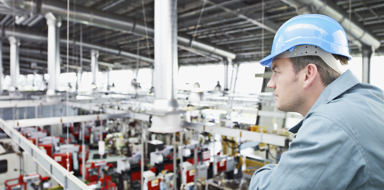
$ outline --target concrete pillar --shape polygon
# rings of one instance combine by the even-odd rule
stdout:
[[[15,91],[15,90],[18,86],[18,78],[20,73],[19,68],[19,54],[18,48],[19,50],[20,41],[14,37],[12,36],[11,36],[7,39],[9,39],[10,47],[10,68],[11,82],[11,86],[9,89],[9,91]]]
[[[47,19],[48,31],[48,58],[47,56],[48,62],[48,73],[49,77],[47,95],[54,95],[56,90],[58,89],[58,80],[60,72],[60,56],[59,51],[60,53],[59,46],[59,27],[61,26],[61,22],[60,18],[54,15],[50,12],[45,15],[46,21]]]
[[[95,85],[97,88],[97,79],[96,75],[97,77],[98,67],[98,63],[99,51],[97,50],[91,50],[91,67],[93,80],[92,81],[92,85]]]
[[[371,46],[363,45],[362,48],[362,82],[365,83],[370,83],[370,64],[372,53],[372,48]]]

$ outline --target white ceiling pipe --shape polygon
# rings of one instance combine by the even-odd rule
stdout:
[[[120,49],[114,48],[105,47],[98,45],[84,42],[83,41],[82,46],[86,48],[98,50],[100,51],[109,53],[122,56],[122,57],[126,57],[134,59],[138,59],[145,62],[152,63],[154,62],[154,60],[150,58],[145,57],[130,53],[131,52],[121,51]],[[39,34],[35,34],[31,32],[24,31],[16,29],[15,30],[11,29],[4,29],[4,34],[0,29],[0,34],[4,36],[14,36],[22,39],[26,39],[40,41],[47,41],[47,37],[43,36]],[[60,43],[64,44],[68,43],[66,39],[62,39],[61,38]],[[75,46],[79,46],[82,44],[78,41],[74,41]],[[73,39],[69,39],[70,42],[73,42]]]
[[[75,10],[67,10],[67,4],[63,2],[55,0],[44,0],[41,4],[40,13],[44,14],[50,12],[51,12],[60,16],[63,18],[67,18],[67,12],[70,16],[69,20],[85,24],[92,25],[113,30],[117,30],[130,33],[137,34],[135,35],[154,37],[154,29],[148,25],[146,28],[143,22],[123,16],[115,14],[97,10],[77,5]],[[177,38],[180,45],[188,46],[191,45],[191,48],[202,50],[212,54],[218,55],[222,57],[227,57],[235,60],[236,54],[226,50],[220,48],[216,48],[214,45],[200,42],[195,40],[191,43],[191,38],[187,36],[178,36]],[[29,1],[25,0],[22,5],[20,0],[18,2],[15,6],[20,7],[25,7],[25,10],[29,11],[33,11],[39,9],[33,1]],[[5,4],[12,6],[11,0],[0,0]]]
[[[376,50],[381,45],[380,41],[362,26],[356,22],[350,19],[346,16],[347,14],[340,11],[335,4],[330,1],[314,0],[282,0],[285,2],[298,9],[303,8],[307,6],[311,6],[305,9],[304,13],[310,13],[308,12],[323,14],[328,16],[334,19],[340,23],[343,27],[346,32],[351,34],[355,38],[362,42],[364,44],[371,46]]]

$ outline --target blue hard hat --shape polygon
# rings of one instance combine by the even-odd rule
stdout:
[[[272,47],[271,54],[260,61],[260,64],[267,67],[271,67],[274,57],[296,46],[301,45],[312,45],[317,46],[321,48],[325,51],[330,53],[335,54],[341,55],[347,57],[351,60],[351,56],[349,53],[348,40],[345,32],[341,25],[336,21],[328,16],[317,14],[307,14],[293,17],[283,24],[278,30],[274,38]]]

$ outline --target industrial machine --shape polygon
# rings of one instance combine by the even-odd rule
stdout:
[[[143,190],[159,190],[160,188],[160,184],[162,179],[154,175],[156,174],[151,171],[146,171],[144,172],[143,173],[143,183],[142,183],[144,187],[143,186]]]
[[[14,190],[18,189],[23,190],[41,190],[46,189],[51,187],[51,184],[49,184],[50,177],[47,176],[43,177],[39,174],[35,173],[33,173],[25,176],[21,175],[17,178],[6,180],[5,181],[5,190]]]
[[[136,154],[134,155],[135,156],[122,158],[117,161],[116,177],[118,182],[119,189],[122,189],[137,188],[140,186],[141,174],[141,161],[140,163],[141,158],[141,154]]]
[[[124,142],[123,141],[124,137],[123,133],[117,132],[115,133],[113,133],[107,134],[104,141],[105,141],[105,144],[108,151],[108,154],[115,154],[120,155],[122,145],[123,146],[124,146]]]

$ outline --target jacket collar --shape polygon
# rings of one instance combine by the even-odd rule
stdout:
[[[315,111],[315,109],[321,105],[326,104],[337,98],[339,96],[354,86],[359,83],[359,81],[352,73],[349,69],[345,72],[325,88],[324,89],[315,103],[311,108],[303,120],[302,120],[297,124],[289,130],[289,131],[293,133],[297,133],[300,128],[305,120],[307,118],[311,115],[310,113]]]

